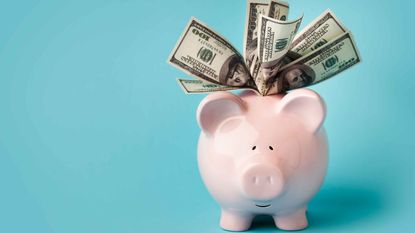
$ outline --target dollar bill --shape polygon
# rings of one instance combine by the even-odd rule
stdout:
[[[197,94],[214,92],[219,91],[225,91],[236,90],[240,88],[220,85],[211,83],[205,82],[201,80],[193,80],[177,79],[178,82],[181,87],[186,94]]]
[[[332,12],[327,10],[317,18],[296,36],[302,18],[286,23],[289,8],[287,3],[277,0],[247,0],[248,5],[244,47],[244,57],[242,57],[234,47],[220,35],[195,18],[191,18],[175,47],[169,57],[168,62],[198,79],[196,80],[177,79],[178,83],[187,94],[205,93],[219,91],[226,91],[242,89],[250,89],[263,96],[275,94],[298,88],[309,86],[326,80],[360,62],[361,59],[352,36]]]
[[[288,3],[282,1],[276,0],[269,1],[247,0],[247,18],[245,30],[244,51],[244,56],[248,69],[255,65],[253,62],[258,54],[258,49],[257,51],[258,43],[258,26],[260,15],[264,15],[274,19],[285,21],[288,17],[289,7]]]
[[[265,15],[268,11],[269,7],[269,0],[247,0],[247,4],[246,21],[245,26],[244,43],[244,47],[243,54],[249,68],[251,61],[247,59],[249,59],[249,55],[253,56],[254,55],[253,51],[256,50],[257,42],[257,28],[259,16],[261,14]]]
[[[267,16],[271,18],[276,19],[283,21],[285,21],[288,19],[289,7],[288,3],[283,1],[273,0],[271,0],[269,4]]]
[[[252,77],[257,87],[258,92],[262,95],[264,96],[266,93],[267,87],[266,89],[266,84],[265,79],[262,74],[261,63],[259,59],[259,56],[255,56],[253,59],[253,61],[250,68],[251,77]]]
[[[293,39],[298,30],[302,20],[302,16],[295,20],[287,22],[278,20],[262,15],[260,16],[259,25],[258,46],[259,56],[263,67],[269,67],[274,66],[279,63],[281,59],[289,50]]]
[[[356,64],[360,62],[361,58],[357,49],[356,45],[350,32],[346,32],[332,40],[322,47],[303,57],[281,68],[266,94],[268,95],[290,90],[304,87],[316,84],[332,77]]]
[[[203,23],[195,18],[191,18],[176,46],[169,57],[168,62],[173,65],[181,69],[187,73],[197,78],[205,81],[222,85],[237,87],[256,87],[244,62],[242,57],[232,45],[221,36]]]
[[[330,9],[328,9],[319,16],[311,23],[305,27],[302,31],[298,33],[293,42],[291,51],[297,53],[301,55],[305,55],[317,49],[330,41],[340,35],[346,32],[347,30],[340,21]]]
[[[292,41],[296,32],[297,32],[303,16],[293,21],[287,22],[273,19],[269,17],[261,15],[259,23],[260,29],[258,42],[259,40],[258,50],[260,51],[258,56],[254,57],[253,62],[250,68],[251,75],[253,78],[257,87],[258,91],[261,95],[265,95],[268,89],[269,89],[268,80],[276,75],[282,63],[283,59],[289,50]]]

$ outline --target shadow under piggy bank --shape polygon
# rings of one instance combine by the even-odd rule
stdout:
[[[378,213],[382,207],[382,203],[379,192],[374,190],[351,187],[352,188],[343,187],[339,188],[331,187],[327,187],[322,189],[310,204],[307,213],[309,224],[308,229],[312,230],[341,228],[346,225],[349,226],[363,222],[373,217]],[[255,232],[268,232],[273,228],[275,232],[275,227],[273,219],[269,216],[256,216],[252,225],[251,230],[255,230]]]

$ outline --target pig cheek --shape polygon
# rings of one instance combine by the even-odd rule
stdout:
[[[293,136],[294,137],[287,138],[280,143],[278,149],[277,149],[280,156],[281,162],[283,166],[287,171],[286,172],[290,173],[292,172],[300,166],[301,158],[301,146],[297,137]]]
[[[254,143],[258,138],[260,134],[252,125],[247,123],[243,117],[235,117],[227,120],[220,124],[216,132],[215,131],[214,147],[215,151],[225,156],[230,157],[234,159],[240,159],[248,155],[251,151]]]
[[[226,203],[237,203],[239,190],[239,179],[237,167],[238,163],[252,151],[251,138],[257,137],[259,134],[250,126],[245,122],[243,117],[235,117],[227,120],[219,125],[212,138],[212,143],[207,149],[212,152],[207,156],[199,157],[201,164],[205,164],[201,168],[204,179],[210,192],[215,194],[216,198],[221,202]]]

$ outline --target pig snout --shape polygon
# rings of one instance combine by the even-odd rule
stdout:
[[[285,183],[282,171],[278,167],[274,165],[266,164],[254,164],[247,167],[241,174],[241,185],[243,193],[250,198],[256,200],[270,200],[278,196],[282,191]]]

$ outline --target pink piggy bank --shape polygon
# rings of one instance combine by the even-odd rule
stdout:
[[[327,138],[322,126],[326,113],[325,105],[321,97],[316,93],[307,89],[297,89],[285,95],[259,96],[248,90],[239,95],[223,92],[211,94],[202,101],[197,112],[197,120],[202,130],[199,141],[198,150],[198,164],[202,178],[208,190],[221,207],[221,214],[220,225],[223,229],[233,231],[243,231],[250,228],[253,218],[257,215],[271,215],[277,227],[284,230],[298,230],[306,228],[308,224],[306,213],[308,202],[318,192],[326,173],[328,158]]]

